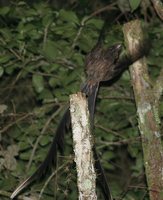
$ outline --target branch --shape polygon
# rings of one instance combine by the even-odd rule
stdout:
[[[27,118],[34,115],[32,114],[34,113],[28,113],[26,114],[21,117],[17,119],[13,122],[9,124],[2,129],[0,130],[0,134],[4,133],[5,132],[14,125],[19,122],[22,121]]]
[[[161,194],[163,190],[163,175],[162,171],[163,167],[163,151],[161,142],[160,125],[160,120],[158,120],[159,116],[158,111],[158,106],[156,103],[155,95],[153,94],[153,90],[150,84],[151,81],[149,77],[147,66],[145,58],[143,58],[134,63],[130,68],[130,73],[132,81],[137,108],[138,120],[140,132],[141,134],[143,151],[144,155],[144,162],[146,173],[147,182],[149,191],[150,200],[162,200],[162,196]],[[132,55],[140,49],[143,39],[143,33],[140,20],[136,20],[128,23],[124,25],[123,30],[126,42],[127,47],[130,55]]]
[[[73,139],[76,166],[77,170],[78,185],[79,195],[79,200],[97,200],[96,191],[95,193],[96,186],[95,182],[96,180],[96,176],[94,166],[93,154],[92,149],[93,145],[92,142],[92,137],[90,129],[89,115],[87,101],[86,102],[86,97],[81,94],[83,93],[76,93],[78,94],[71,95],[70,98],[70,108],[72,125]]]
[[[76,37],[75,37],[71,47],[74,48],[79,37],[80,36],[85,24],[87,24],[85,23],[93,17],[103,12],[111,10],[117,10],[117,8],[115,7],[117,4],[118,3],[113,3],[111,4],[110,4],[93,12],[93,13],[88,16],[83,18],[81,22],[81,25],[77,33]]]
[[[59,114],[62,108],[61,106],[57,111],[52,114],[47,120],[42,130],[41,131],[41,132],[34,145],[33,149],[32,150],[32,154],[31,152],[30,158],[27,165],[27,171],[28,171],[30,167],[33,160],[33,158],[35,154],[36,150],[41,139],[44,134],[49,126],[49,125],[54,118],[58,115],[58,112]]]
[[[155,8],[157,15],[161,18],[159,19],[163,20],[163,2],[162,4],[161,0],[151,0],[152,4],[153,2],[154,10]]]

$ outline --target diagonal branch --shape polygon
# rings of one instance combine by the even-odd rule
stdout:
[[[152,2],[154,7],[157,14],[163,22],[163,2],[162,4],[161,0],[151,0],[151,2]]]

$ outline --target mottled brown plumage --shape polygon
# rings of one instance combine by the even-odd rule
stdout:
[[[109,81],[113,79],[123,71],[123,65],[117,65],[122,48],[122,44],[117,44],[105,49],[102,47],[101,43],[99,43],[87,54],[85,62],[87,78],[86,82],[83,88],[82,87],[82,92],[86,93],[88,97],[88,102],[91,119],[92,125],[93,123],[93,118],[94,114],[95,102],[99,86],[99,83],[102,82]]]
[[[122,48],[123,47],[119,44],[114,45],[106,49],[103,49],[101,43],[98,43],[91,51],[91,52],[87,54],[85,63],[86,69],[87,79],[82,91],[87,94],[88,98],[88,102],[90,113],[92,124],[93,124],[94,109],[95,105],[96,96],[98,91],[99,85],[100,82],[109,81],[116,77],[123,70],[123,66],[117,66],[116,64],[119,58],[120,53]]]
[[[100,45],[93,49],[86,57],[86,67],[87,81],[97,82],[106,81],[113,79],[117,73],[117,71],[121,71],[121,69],[117,69],[116,67],[116,63],[119,57],[119,56],[121,49],[122,46],[119,44],[115,45],[114,45],[107,49],[103,49]]]

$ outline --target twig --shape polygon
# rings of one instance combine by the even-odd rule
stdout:
[[[72,45],[71,46],[72,50],[75,46],[77,41],[80,36],[83,29],[86,21],[87,21],[87,18],[83,18],[81,22],[81,24],[76,36],[73,41]]]
[[[121,134],[108,128],[103,127],[102,125],[96,124],[95,123],[95,127],[99,128],[109,133],[111,133],[117,137],[117,136],[121,138],[125,138],[123,136],[123,134]]]
[[[39,199],[41,199],[42,196],[44,191],[48,184],[57,173],[63,169],[65,169],[65,167],[69,162],[70,161],[67,162],[62,165],[49,176],[49,177],[42,188],[39,195]]]
[[[160,190],[150,189],[148,187],[144,186],[131,186],[130,184],[129,188],[143,189],[148,190],[146,191],[158,192],[162,192]],[[156,199],[155,198],[155,200],[156,200]]]
[[[10,118],[15,117],[19,117],[23,116],[27,114],[30,114],[28,113],[12,113],[14,112],[10,113],[1,114],[1,117],[7,118],[5,117],[12,117]],[[30,113],[32,115],[36,115],[34,113]]]
[[[140,143],[141,141],[141,137],[135,137],[131,139],[127,139],[111,142],[103,141],[99,141],[99,145],[100,144],[107,146],[120,146],[128,144]],[[98,147],[98,149],[101,149],[103,147]]]
[[[110,10],[117,10],[117,8],[115,8],[115,5],[117,5],[117,3],[113,3],[111,4],[110,4],[104,7],[97,10],[88,16],[83,18],[81,22],[81,24],[76,36],[74,39],[73,43],[72,44],[71,48],[74,48],[76,44],[76,42],[80,36],[86,22],[91,18],[99,14],[100,13],[101,13],[107,10],[107,11]]]
[[[57,78],[57,76],[51,73],[52,74],[48,73],[45,73],[37,71],[36,71],[29,69],[25,68],[27,67],[22,67],[22,69],[30,73],[31,74],[35,74],[47,77],[52,77]]]
[[[10,197],[10,193],[2,190],[0,190],[0,196],[9,197]]]
[[[48,30],[50,23],[48,23],[45,28],[44,31],[43,44],[43,49],[45,47],[47,39]]]
[[[11,48],[9,48],[9,50],[18,60],[22,60],[21,56],[14,50]]]
[[[112,10],[116,10],[118,9],[114,7],[118,4],[117,3],[113,3],[111,4],[110,4],[104,7],[99,9],[91,14],[88,18],[87,20],[93,17],[94,16],[99,15],[97,14],[101,13],[105,11]]]
[[[9,124],[1,130],[0,129],[0,134],[5,132],[11,127],[17,123],[23,120],[32,115],[33,115],[33,113],[29,113],[25,115],[16,120],[10,124]]]
[[[134,102],[134,98],[133,97],[121,96],[100,96],[97,98],[104,99],[111,99],[120,100],[121,101],[122,100]]]
[[[10,88],[8,92],[6,97],[4,98],[7,99],[8,99],[11,94],[12,91],[14,86],[19,79],[22,73],[22,71],[19,71],[19,72],[16,77],[17,78],[13,80],[10,86]]]

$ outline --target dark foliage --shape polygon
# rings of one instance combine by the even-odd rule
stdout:
[[[21,181],[35,170],[42,160],[43,161],[48,150],[60,118],[69,100],[69,94],[79,91],[80,88],[85,79],[84,66],[86,53],[89,52],[96,42],[105,17],[103,13],[99,16],[92,16],[88,21],[84,20],[90,13],[100,8],[96,6],[99,1],[95,1],[95,5],[89,5],[86,9],[87,1],[75,1],[72,5],[69,0],[66,5],[66,9],[63,9],[63,4],[56,9],[50,4],[40,2],[29,4],[23,1],[15,1],[14,3],[10,2],[10,7],[0,7],[0,87],[0,156],[0,199],[9,199],[10,194]],[[129,72],[126,70],[118,81],[111,86],[101,87],[98,97],[95,118],[95,135],[97,148],[100,153],[101,161],[107,175],[113,195],[117,200],[124,198],[125,200],[136,199],[149,199],[147,194],[142,157],[142,151],[139,133],[137,123],[137,119],[135,105],[132,88],[130,82]],[[128,4],[128,10],[120,5],[120,0],[116,10],[108,11],[112,17],[108,22],[108,26],[105,38],[105,43],[106,47],[119,42],[123,43],[122,24],[128,20],[135,18],[141,18],[144,22],[145,30],[148,34],[151,45],[151,49],[148,59],[149,71],[154,82],[155,81],[163,64],[163,39],[162,24],[156,16],[151,4],[144,5],[135,0],[135,4]],[[43,181],[33,185],[25,194],[29,194],[31,199],[37,199],[41,190],[42,199],[49,200],[54,199],[77,199],[76,177],[75,166],[73,162],[73,156],[71,134],[66,134],[64,156],[58,154],[57,170],[49,184],[45,186],[45,178]],[[160,117],[163,117],[163,106],[161,103],[160,108]],[[105,0],[98,4],[105,6]],[[102,199],[100,192],[98,199]]]

